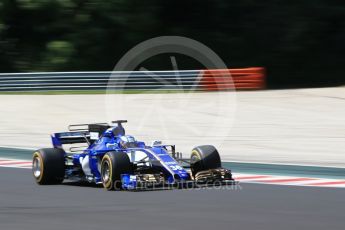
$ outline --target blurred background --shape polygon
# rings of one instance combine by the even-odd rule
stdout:
[[[0,5],[0,72],[70,71],[108,71],[113,69],[117,61],[131,48],[144,40],[163,35],[185,36],[203,43],[215,51],[230,68],[253,66],[263,66],[267,68],[268,88],[277,88],[332,86],[345,84],[344,56],[345,50],[345,4],[343,0],[267,0],[263,1],[245,0],[230,1],[226,0],[183,1],[177,0],[114,0],[110,1],[96,0],[1,0]],[[154,69],[166,69],[169,61],[158,57],[151,62],[149,68]],[[186,60],[179,63],[179,69],[193,69],[200,68],[196,62]]]

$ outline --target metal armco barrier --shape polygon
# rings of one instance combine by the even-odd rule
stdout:
[[[163,71],[148,71],[116,72],[58,72],[36,73],[9,73],[0,74],[0,91],[6,92],[7,91],[31,91],[90,90],[106,90],[104,89],[125,90],[189,90],[191,89],[205,91],[212,91],[238,89],[242,90],[265,89],[265,70],[261,67],[251,67],[253,68],[233,69],[199,70]]]

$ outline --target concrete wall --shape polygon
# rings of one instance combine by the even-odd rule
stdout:
[[[187,156],[194,145],[203,144],[214,144],[219,148],[223,160],[232,161],[260,162],[317,165],[345,167],[345,88],[334,88],[263,91],[247,92],[172,94],[116,94],[108,96],[104,95],[0,95],[0,145],[38,148],[50,145],[49,133],[67,130],[69,124],[107,121],[118,119],[128,119],[127,133],[136,135],[140,139],[149,142],[155,139],[161,139],[166,143],[177,143],[177,149],[183,151]]]

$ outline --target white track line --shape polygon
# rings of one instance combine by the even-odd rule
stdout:
[[[269,184],[286,185],[303,186],[326,187],[345,187],[345,178],[343,179],[333,179],[319,178],[309,177],[287,176],[264,175],[250,174],[238,174],[234,173],[234,178],[240,182],[251,183]]]

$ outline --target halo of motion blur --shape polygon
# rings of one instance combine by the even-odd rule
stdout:
[[[166,143],[175,143],[181,147],[183,151],[190,151],[188,146],[199,145],[206,141],[215,145],[221,150],[223,141],[231,130],[236,112],[236,93],[235,89],[224,91],[200,92],[197,87],[202,76],[198,75],[195,79],[190,80],[191,70],[178,70],[178,61],[173,55],[169,56],[173,71],[151,71],[140,65],[145,61],[157,55],[164,54],[181,54],[194,59],[203,65],[207,69],[227,69],[226,65],[216,53],[202,43],[188,38],[176,36],[164,36],[147,40],[134,47],[125,54],[116,65],[108,83],[106,99],[107,120],[125,117],[135,121],[136,126],[129,127],[133,134],[146,141],[153,141],[146,138],[151,137],[154,141],[158,138]],[[142,74],[160,83],[160,87],[128,94],[123,83],[129,80],[139,79]],[[186,89],[180,83],[186,80],[190,81],[190,87]],[[232,81],[230,74],[228,78]],[[170,83],[172,78],[174,83]]]

